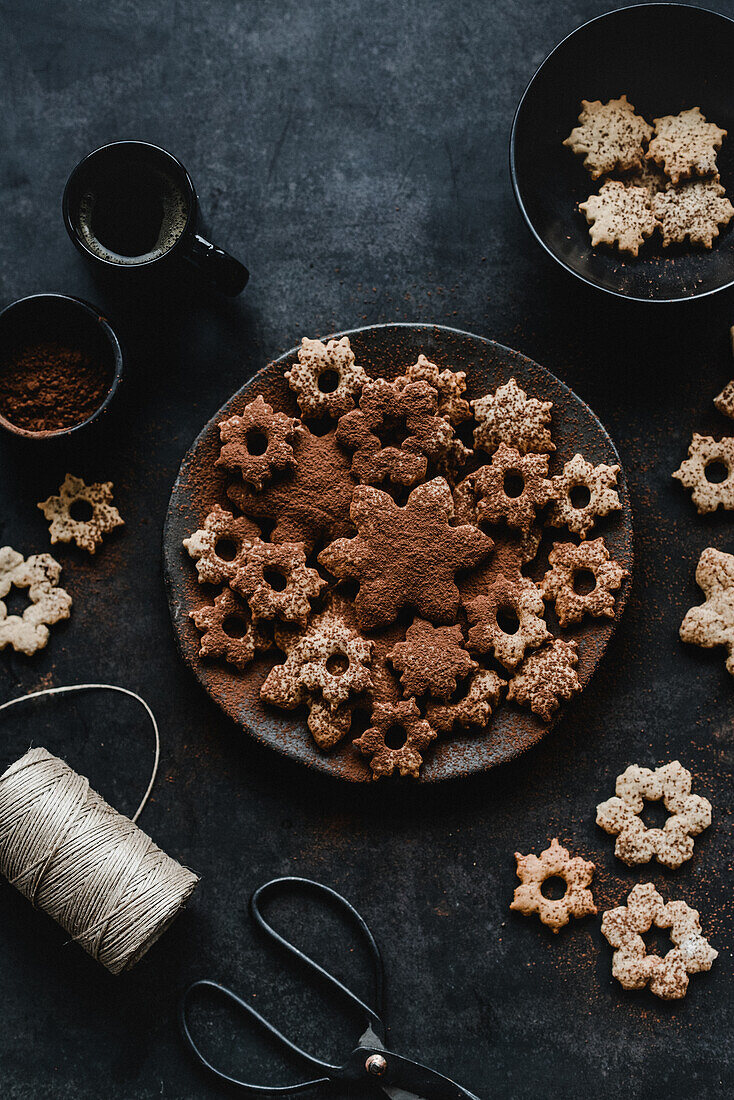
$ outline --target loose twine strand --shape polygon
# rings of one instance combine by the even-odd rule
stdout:
[[[199,881],[196,875],[163,852],[135,823],[148,800],[156,778],[160,755],[160,737],[156,720],[148,704],[138,694],[116,685],[86,684],[46,689],[0,704],[0,710],[40,696],[95,689],[111,690],[137,699],[149,714],[155,736],[155,759],[151,778],[140,806],[131,820],[107,804],[90,786],[88,781],[42,747],[31,749],[0,776],[0,871],[32,904],[48,913],[92,956],[116,974],[133,965],[164,932]]]

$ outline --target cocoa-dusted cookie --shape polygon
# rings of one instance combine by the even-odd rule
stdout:
[[[359,532],[355,538],[336,540],[319,554],[318,561],[339,579],[352,578],[360,583],[354,606],[362,629],[372,629],[392,623],[404,606],[411,606],[422,617],[436,623],[450,623],[455,619],[459,603],[459,591],[455,581],[456,572],[475,565],[490,553],[494,542],[476,527],[469,525],[452,527],[453,502],[450,488],[444,478],[437,478],[412,490],[405,506],[400,508],[388,493],[371,486],[358,486],[353,495],[351,517]]]
[[[49,532],[52,545],[61,542],[67,543],[72,541],[81,549],[87,549],[92,555],[107,533],[125,523],[113,503],[112,482],[86,484],[82,479],[67,473],[57,495],[50,496],[47,500],[38,503],[38,507],[50,523]],[[88,519],[75,519],[71,512],[73,507],[78,501],[88,505],[92,512]]]
[[[291,389],[295,391],[300,410],[304,416],[318,417],[325,415],[337,417],[353,408],[362,386],[370,380],[363,367],[356,362],[348,337],[344,336],[340,340],[332,339],[325,344],[320,340],[304,337],[298,352],[298,363],[284,373]]]
[[[601,463],[594,467],[578,452],[572,459],[565,463],[562,474],[553,477],[551,481],[558,495],[548,510],[548,523],[555,527],[565,526],[584,540],[597,519],[622,508],[616,488],[620,466]],[[587,490],[588,500],[582,503],[575,500],[574,490]]]
[[[734,380],[730,380],[724,388],[714,399],[714,404],[718,411],[731,418],[734,418]],[[732,338],[734,343],[734,329]]]
[[[687,240],[693,245],[699,245],[707,249],[712,248],[713,242],[719,235],[720,227],[726,226],[734,215],[734,209],[722,185],[715,178],[690,181],[656,194],[652,200],[652,211],[661,228],[664,247]]]
[[[615,593],[628,573],[619,563],[612,559],[602,537],[577,545],[570,543],[555,543],[547,558],[551,567],[540,583],[540,589],[545,599],[555,601],[555,609],[561,627],[580,622],[586,613],[594,617],[614,617]],[[580,573],[589,573],[594,586],[587,593],[577,592],[578,578]]]
[[[499,576],[487,587],[486,592],[467,602],[465,606],[470,626],[468,642],[470,648],[483,654],[493,653],[496,659],[508,669],[514,669],[520,662],[529,648],[535,648],[552,638],[544,619],[544,602],[536,584],[529,578],[520,574],[511,578]],[[506,632],[499,623],[503,615],[513,617],[513,632]]]
[[[670,181],[663,171],[655,164],[646,158],[643,163],[642,168],[625,175],[624,180],[626,185],[645,188],[651,197],[659,192],[664,190],[670,185]]]
[[[676,760],[653,770],[631,764],[616,780],[616,795],[597,805],[596,823],[609,834],[616,835],[615,854],[630,867],[647,863],[654,857],[660,864],[675,870],[693,855],[693,837],[698,835],[711,824],[711,804],[706,798],[691,794],[692,776],[677,760]],[[640,817],[646,801],[662,801],[669,815],[662,828],[647,828]]]
[[[734,556],[710,547],[702,551],[696,572],[696,581],[707,598],[702,605],[691,608],[685,616],[680,628],[680,637],[685,642],[709,649],[721,645],[726,647],[728,655],[725,668],[734,676]]]
[[[409,487],[415,485],[426,475],[429,459],[437,466],[456,468],[462,464],[469,452],[455,435],[450,423],[438,414],[437,391],[425,381],[411,382],[401,377],[392,382],[379,378],[364,385],[358,408],[340,418],[336,435],[338,442],[353,454],[352,473],[359,482],[367,484],[380,484],[386,481]],[[383,442],[383,435],[393,435],[393,442]]]
[[[654,119],[655,134],[648,146],[648,157],[654,162],[662,166],[674,185],[693,176],[718,176],[716,157],[727,131],[707,121],[697,106],[674,115],[669,115]]]
[[[482,467],[472,475],[476,500],[477,517],[480,522],[498,523],[502,521],[526,535],[530,532],[539,511],[558,495],[548,477],[548,456],[544,454],[523,454],[502,442],[495,452],[489,464]]]
[[[405,640],[396,644],[386,657],[399,673],[404,696],[420,696],[428,693],[437,698],[446,700],[457,690],[457,681],[478,668],[478,664],[464,648],[464,638],[460,625],[437,627],[420,619],[416,619],[406,632]]]
[[[10,645],[15,651],[29,656],[46,646],[49,638],[49,626],[69,617],[73,599],[58,583],[62,570],[58,562],[49,554],[32,555],[26,559],[9,546],[0,548],[0,651]],[[8,615],[4,599],[13,587],[28,590],[29,604],[20,615]]]
[[[578,662],[577,644],[556,637],[550,644],[526,657],[518,672],[509,680],[507,698],[529,707],[536,714],[545,721],[550,722],[562,699],[569,699],[582,689],[575,668]]]
[[[373,708],[371,725],[360,738],[353,742],[354,746],[362,755],[370,757],[370,765],[374,779],[391,775],[396,768],[402,776],[418,778],[424,751],[437,736],[427,720],[421,718],[419,709],[414,698],[386,703],[377,702]],[[393,742],[392,732],[396,736]]]
[[[328,583],[316,570],[306,565],[306,557],[302,543],[269,543],[257,538],[244,548],[242,562],[230,581],[231,589],[246,598],[254,620],[277,618],[285,622],[294,622],[305,625],[311,610],[311,600],[317,598]]]
[[[494,570],[495,559],[493,558],[493,572],[503,572],[508,575],[519,572],[522,564],[527,564],[536,557],[542,539],[543,531],[539,524],[531,522],[526,530],[515,529],[508,531],[502,541],[497,544],[503,559]],[[456,523],[479,524],[479,505],[481,497],[481,484],[477,484],[477,471],[466,476],[453,490]]]
[[[259,528],[248,517],[235,517],[216,503],[207,516],[202,527],[183,540],[183,545],[195,562],[199,583],[219,584],[232,578],[244,562],[247,549],[260,534]]]
[[[245,515],[275,521],[270,537],[273,542],[303,542],[308,552],[318,543],[348,534],[352,529],[349,517],[349,509],[355,484],[350,473],[351,459],[336,442],[334,431],[318,437],[304,428],[294,439],[295,468],[267,486],[260,493],[241,483],[232,483],[227,490],[227,495]]]
[[[555,450],[549,427],[553,403],[528,396],[513,377],[505,384],[498,387],[494,394],[487,394],[470,402],[479,426],[473,432],[474,446],[492,453],[502,442],[523,454],[530,452],[551,452]]]
[[[485,728],[488,724],[494,709],[500,701],[502,689],[507,683],[492,670],[479,669],[473,673],[468,682],[465,695],[447,703],[428,701],[425,710],[425,716],[432,727],[439,733],[449,733],[454,728],[478,727]]]
[[[226,587],[215,599],[213,604],[204,605],[191,611],[190,616],[196,628],[201,633],[199,657],[221,658],[242,670],[252,661],[257,651],[269,649],[272,643],[260,624],[252,620],[249,607]]]
[[[633,105],[628,102],[626,94],[607,102],[582,100],[582,108],[579,118],[579,124],[562,143],[578,155],[584,155],[584,164],[593,179],[615,170],[625,171],[641,168],[644,160],[644,146],[653,133],[653,128],[640,116],[636,114]]]
[[[579,209],[584,215],[589,226],[589,232],[592,248],[602,243],[612,247],[616,244],[619,251],[628,253],[636,257],[645,240],[655,232],[658,222],[653,209],[653,201],[646,187],[629,185],[617,180],[607,180],[596,195],[592,195],[584,202],[579,204]]]
[[[471,407],[463,395],[466,390],[466,375],[464,371],[441,370],[421,352],[416,362],[407,368],[405,376],[408,381],[425,381],[438,392],[438,414],[456,427],[472,417]]]
[[[681,999],[687,991],[690,974],[709,970],[718,954],[702,935],[699,914],[682,901],[665,902],[652,883],[641,883],[633,887],[627,899],[627,904],[605,912],[602,917],[601,932],[613,948],[612,974],[625,989],[640,989],[649,984],[650,992],[665,1000]],[[642,934],[650,930],[654,924],[658,929],[670,929],[669,936],[675,946],[663,956],[648,953]]]
[[[571,917],[578,918],[596,914],[597,910],[590,887],[596,864],[578,857],[571,857],[569,850],[561,846],[557,838],[553,838],[549,846],[538,856],[515,853],[517,874],[522,884],[516,887],[510,908],[526,915],[537,914],[541,922],[549,927],[556,933],[569,922]],[[542,894],[542,885],[548,878],[561,878],[566,884],[566,891],[560,899],[552,899]]]
[[[686,488],[692,490],[692,500],[700,515],[715,511],[720,506],[727,510],[734,509],[734,438],[727,437],[717,441],[712,437],[694,433],[688,452],[688,457],[672,475],[676,479]],[[707,468],[721,466],[726,473],[722,481],[710,481],[707,476]]]
[[[276,411],[259,395],[246,406],[240,415],[234,415],[220,423],[219,428],[222,445],[216,466],[239,471],[243,481],[259,490],[278,473],[294,466],[295,462],[292,441],[300,426],[300,421]]]

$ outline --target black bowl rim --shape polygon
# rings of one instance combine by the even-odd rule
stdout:
[[[696,5],[655,0],[651,3],[639,3],[609,10],[579,25],[556,44],[537,68],[524,90],[514,113],[509,142],[509,160],[511,181],[515,200],[526,224],[532,235],[548,256],[575,278],[598,291],[612,296],[646,304],[668,304],[697,300],[734,287],[734,277],[721,285],[682,296],[666,298],[661,297],[645,298],[603,286],[572,268],[552,250],[537,231],[526,209],[517,177],[516,162],[516,133],[519,116],[528,95],[537,78],[556,53],[572,38],[593,24],[612,16],[628,11],[634,11],[644,8],[675,8],[714,16],[733,25],[734,19],[717,11]]]
[[[114,360],[114,374],[103,402],[86,419],[66,428],[46,431],[33,431],[19,427],[7,419],[0,412],[0,426],[13,435],[24,439],[40,441],[65,437],[85,427],[100,417],[107,409],[117,391],[122,378],[124,358],[122,344],[111,322],[96,306],[82,298],[58,292],[40,292],[17,299],[5,306],[0,312],[0,323],[16,309],[30,302],[51,299],[59,302],[70,303],[73,309],[81,308],[101,330],[112,349]]]

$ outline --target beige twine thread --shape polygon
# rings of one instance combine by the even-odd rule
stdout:
[[[199,882],[197,876],[158,848],[134,823],[149,797],[156,776],[160,745],[157,725],[148,705],[134,693],[114,685],[94,685],[49,689],[3,703],[1,709],[37,696],[97,688],[117,691],[135,698],[144,706],[152,722],[156,739],[156,757],[152,776],[142,803],[131,821],[108,804],[90,786],[88,781],[42,747],[31,749],[0,776],[0,872],[35,906],[49,914],[94,958],[115,974],[132,967],[163,933]]]

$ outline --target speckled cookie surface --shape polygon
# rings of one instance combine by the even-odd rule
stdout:
[[[715,156],[728,132],[708,121],[697,106],[673,115],[668,115],[654,119],[655,134],[649,144],[648,155],[651,160],[663,167],[666,174],[674,184],[693,176],[719,175]]]
[[[722,228],[726,226],[734,216],[734,209],[722,185],[714,179],[689,181],[654,195],[652,199],[652,211],[661,228],[664,247],[688,240],[692,245],[710,249]]]
[[[585,202],[579,204],[579,209],[585,216],[590,227],[589,232],[592,247],[602,244],[617,246],[618,250],[636,257],[645,240],[655,232],[658,223],[652,208],[650,194],[647,188],[629,185],[617,180],[607,180],[602,186],[598,194],[590,196]]]
[[[680,628],[680,637],[684,642],[707,648],[725,646],[728,654],[726,665],[728,671],[734,676],[734,556],[713,548],[707,548],[702,552],[696,571],[696,582],[707,597],[702,605],[691,608],[685,616]]]
[[[584,164],[594,180],[614,170],[641,169],[644,156],[644,147],[654,129],[639,115],[624,95],[606,102],[582,100],[582,108],[579,118],[579,125],[573,129],[563,143],[575,153],[584,157]]]

